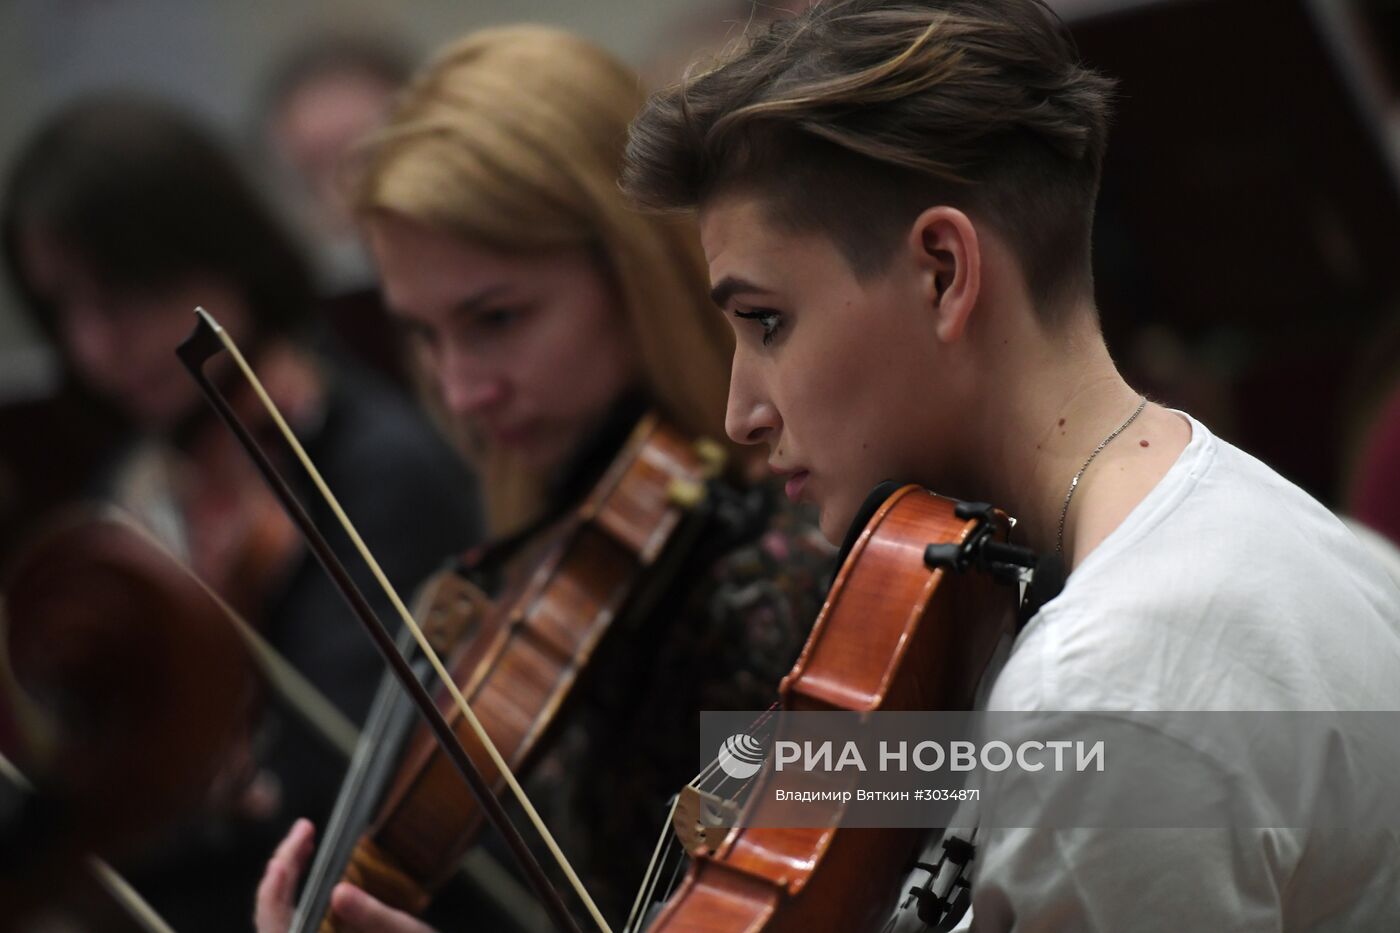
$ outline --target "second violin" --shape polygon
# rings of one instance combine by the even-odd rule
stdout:
[[[587,499],[548,534],[544,557],[496,601],[459,572],[436,578],[425,618],[444,646],[454,645],[449,668],[513,771],[526,768],[606,633],[643,615],[666,587],[714,510],[705,486],[722,463],[720,451],[709,444],[692,442],[654,416],[646,417]],[[425,908],[430,896],[452,874],[482,825],[482,814],[431,737],[424,732],[413,739],[371,831],[357,844],[344,877],[392,906],[418,913]],[[459,716],[448,715],[474,759],[486,762],[486,755]],[[322,930],[336,928],[329,917]]]
[[[802,654],[780,689],[782,710],[800,711],[958,710],[971,708],[975,690],[999,641],[1014,631],[1016,598],[1014,562],[1034,562],[1028,551],[1006,545],[1007,517],[988,506],[953,502],[914,485],[891,492],[885,483],[871,498],[840,571]],[[677,893],[649,929],[654,933],[717,931],[877,930],[897,897],[895,887],[927,831],[919,828],[782,828],[764,814],[775,805],[765,786],[770,770],[748,794],[749,805],[738,824],[712,854],[699,854]]]

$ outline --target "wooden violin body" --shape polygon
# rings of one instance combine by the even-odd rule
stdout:
[[[670,574],[661,565],[675,562],[694,530],[688,516],[705,496],[706,481],[717,470],[716,456],[655,417],[644,418],[584,503],[543,538],[548,542],[529,554],[530,569],[497,602],[456,572],[435,580],[424,618],[425,633],[445,645],[454,642],[449,667],[460,688],[513,772],[526,767],[596,648],[620,615],[645,605]],[[451,875],[481,827],[483,812],[430,735],[416,734],[370,831],[357,843],[344,877],[392,906],[418,914],[434,893]],[[441,708],[464,745],[499,790],[500,777],[461,716],[444,702]],[[325,918],[321,930],[335,930],[334,917]]]
[[[117,858],[139,851],[169,825],[199,808],[245,730],[254,687],[252,659],[225,607],[197,579],[128,520],[110,514],[65,516],[18,554],[5,579],[0,667],[0,685],[7,687],[0,711],[47,726],[37,735],[0,734],[0,750],[36,784],[51,821],[0,885],[0,903],[53,896],[58,877],[75,872],[89,852]]]
[[[1001,637],[1014,631],[1015,591],[984,575],[927,568],[924,551],[929,544],[961,544],[981,523],[955,515],[956,503],[915,486],[904,486],[884,502],[851,548],[798,662],[780,686],[782,709],[805,711],[953,710],[970,708],[979,681]],[[765,783],[773,774],[767,770],[751,793],[746,816],[713,854],[698,856],[680,888],[650,928],[653,933],[791,931],[879,929],[895,900],[898,885],[927,829],[764,828],[763,811],[774,803]]]

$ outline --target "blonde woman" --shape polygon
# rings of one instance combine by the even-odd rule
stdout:
[[[628,124],[644,100],[638,79],[622,65],[584,40],[541,27],[482,30],[447,48],[406,88],[387,127],[363,146],[353,201],[382,277],[386,303],[401,326],[430,398],[483,475],[489,520],[497,534],[530,534],[531,524],[577,500],[607,464],[639,413],[656,408],[693,435],[722,438],[731,336],[709,299],[705,266],[691,227],[631,210],[617,186]],[[526,780],[526,787],[610,921],[620,923],[646,865],[669,795],[695,772],[699,709],[766,707],[815,616],[830,553],[811,522],[761,486],[764,505],[758,529],[716,558],[687,570],[639,636],[598,663]],[[312,828],[302,821],[270,862],[258,897],[258,929],[284,930],[295,884],[313,848]],[[343,884],[331,901],[342,922],[377,929],[422,929],[420,923]],[[744,462],[736,457],[735,481],[743,484]]]

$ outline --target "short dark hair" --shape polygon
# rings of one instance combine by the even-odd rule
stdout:
[[[126,94],[106,94],[77,101],[50,119],[25,146],[12,167],[4,193],[3,222],[4,262],[19,294],[40,327],[54,335],[53,311],[29,280],[21,255],[21,238],[27,230],[41,232],[74,253],[107,286],[141,288],[173,283],[190,274],[214,275],[241,293],[260,332],[293,332],[307,322],[313,296],[308,267],[295,242],[213,136],[180,111],[162,103]]]
[[[760,195],[771,221],[790,232],[820,231],[830,236],[861,277],[880,272],[917,213],[936,202],[956,205],[1005,236],[1021,261],[1032,294],[1044,306],[1069,287],[1089,286],[1093,212],[1104,157],[1113,81],[1083,66],[1065,25],[1039,0],[842,0],[769,25],[724,62],[653,97],[632,126],[623,185],[638,204],[658,210],[691,210],[731,190]]]

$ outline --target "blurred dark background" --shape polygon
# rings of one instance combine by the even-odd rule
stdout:
[[[1308,3],[1301,0],[1192,0],[1118,5],[1075,21],[1075,32],[1086,59],[1121,80],[1122,97],[1112,135],[1096,234],[1098,291],[1111,348],[1145,389],[1194,413],[1333,506],[1345,504],[1350,463],[1390,363],[1374,353],[1398,313],[1400,225],[1395,150],[1398,3]]]
[[[1052,4],[1070,22],[1087,60],[1121,79],[1121,91],[1096,233],[1099,295],[1112,350],[1134,379],[1160,399],[1186,408],[1336,508],[1348,509],[1354,470],[1400,354],[1396,322],[1400,317],[1400,0],[1057,0]],[[8,0],[0,5],[0,85],[6,119],[0,122],[0,165],[49,112],[85,92],[116,87],[152,92],[187,106],[220,130],[283,210],[294,219],[303,206],[268,150],[265,127],[269,76],[296,45],[317,34],[372,34],[398,45],[410,62],[446,38],[485,24],[524,19],[556,23],[602,42],[658,82],[673,78],[694,54],[715,49],[751,21],[779,14],[778,5],[708,0],[565,2],[330,0],[193,4],[172,0]],[[47,449],[75,448],[71,458],[49,457],[28,425],[0,422],[0,536],[38,499],[59,495],[103,432],[99,414],[91,424],[76,418],[45,439]],[[0,405],[49,395],[62,381],[54,355],[16,313],[7,283],[0,283]]]

